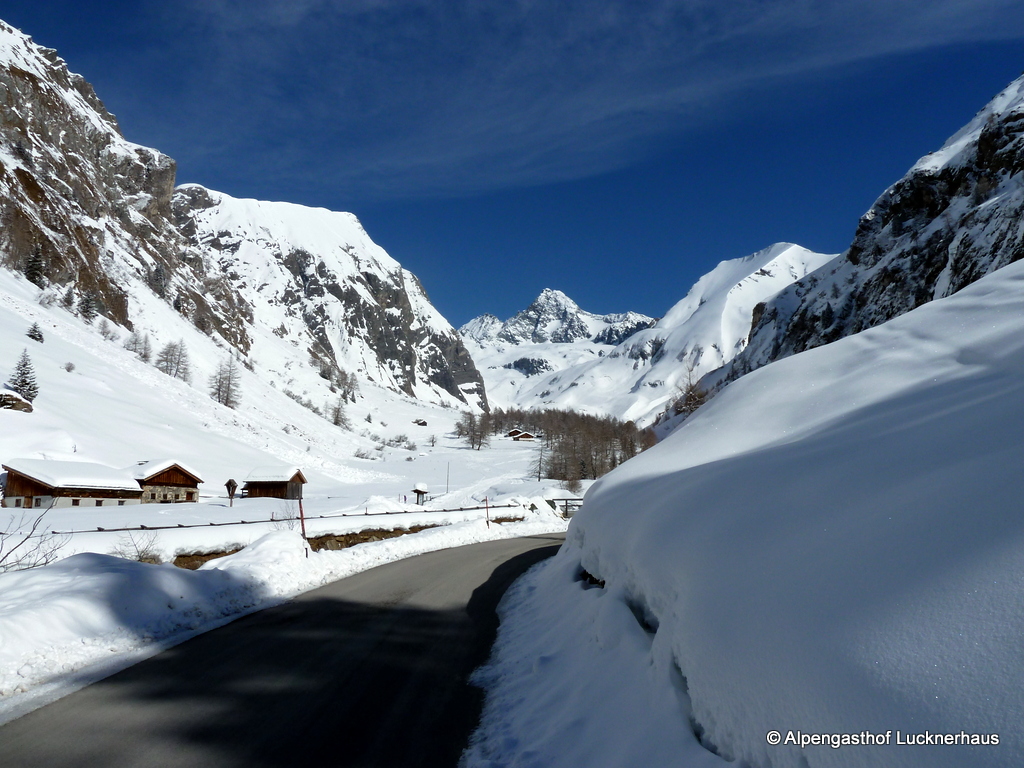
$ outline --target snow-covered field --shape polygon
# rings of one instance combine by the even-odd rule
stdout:
[[[568,496],[552,481],[537,482],[528,476],[537,448],[497,437],[484,451],[472,451],[451,433],[459,411],[415,400],[363,381],[357,400],[346,407],[353,428],[341,429],[281,393],[286,386],[306,398],[327,399],[326,383],[309,367],[293,366],[291,380],[276,381],[242,369],[242,402],[235,411],[218,404],[207,395],[206,380],[225,352],[161,302],[147,307],[155,351],[168,341],[185,338],[194,371],[192,384],[164,375],[123,348],[125,329],[113,328],[121,339],[105,340],[97,328],[55,306],[40,306],[40,290],[6,270],[0,270],[0,380],[6,380],[23,348],[29,351],[40,389],[32,414],[0,409],[0,463],[17,458],[89,461],[123,468],[145,459],[172,458],[201,474],[200,503],[55,508],[46,513],[41,531],[75,532],[60,538],[62,561],[36,570],[0,573],[0,722],[193,634],[337,578],[402,557],[478,541],[566,529],[565,521],[553,514],[545,499]],[[272,499],[227,499],[224,484],[230,477],[241,483],[252,468],[277,464],[299,465],[308,479],[303,502],[309,536],[429,524],[441,527],[333,552],[305,553],[295,523],[232,524],[297,516],[297,502]],[[168,562],[179,554],[247,549],[191,572],[168,565],[147,565],[109,557],[110,552],[131,547],[130,535]],[[479,506],[487,501],[494,516],[523,516],[524,522],[486,525],[484,510],[446,511]],[[18,527],[22,510],[0,509],[0,531]],[[415,484],[427,484],[430,496],[423,507],[413,503]],[[33,341],[24,335],[31,323],[39,322],[45,341]],[[129,534],[111,529],[143,526],[172,528]]]
[[[842,766],[986,768],[1024,765],[1024,515],[1024,437],[1024,261],[999,270],[950,298],[932,302],[879,327],[769,365],[733,383],[662,443],[601,479],[591,488],[560,553],[526,577],[506,598],[495,656],[478,677],[489,689],[483,724],[465,761],[474,766],[736,765],[779,768]],[[602,588],[581,579],[581,568],[607,584]],[[824,745],[786,743],[802,737],[827,740]]]

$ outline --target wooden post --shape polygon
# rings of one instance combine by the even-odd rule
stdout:
[[[487,525],[488,530],[490,526],[489,515],[489,504],[488,499],[489,498],[485,497],[485,514]]]

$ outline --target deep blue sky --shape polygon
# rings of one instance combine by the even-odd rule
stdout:
[[[543,287],[560,288],[593,312],[636,310],[660,316],[719,260],[740,257],[782,239],[830,253],[847,247],[861,213],[921,155],[935,149],[1024,68],[1024,8],[1018,0],[547,0],[214,0],[78,2],[3,0],[0,17],[57,51],[94,86],[132,141],[158,148],[179,161],[178,183],[197,182],[235,196],[288,201],[356,212],[374,239],[420,277],[436,305],[456,326],[485,310],[505,318],[527,305]]]

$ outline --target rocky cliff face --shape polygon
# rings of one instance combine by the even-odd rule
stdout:
[[[940,150],[923,158],[900,180],[886,191],[860,220],[854,240],[847,252],[755,308],[748,346],[729,368],[712,378],[727,379],[780,358],[836,340],[884,322],[932,300],[951,295],[994,270],[1024,257],[1024,88],[1024,76],[1002,92]]]
[[[456,400],[486,408],[483,383],[462,340],[429,301],[418,279],[376,245],[353,215],[283,203],[236,199],[195,185],[183,185],[173,194],[174,221],[210,270],[221,275],[240,294],[248,297],[255,318],[250,322],[255,357],[267,358],[280,338],[301,344],[316,367],[327,372],[337,368],[356,373],[408,394],[433,401]]]
[[[164,275],[160,290],[169,299],[188,309],[241,350],[247,349],[248,338],[237,318],[247,315],[245,305],[221,285],[204,283],[199,263],[170,220],[175,162],[162,153],[127,142],[89,84],[68,69],[54,51],[34,45],[30,39],[0,21],[0,259],[5,266],[26,273],[39,287],[61,288],[61,298],[73,305],[88,293],[102,314],[131,329],[128,290],[133,279],[147,282]]]
[[[168,302],[202,332],[251,357],[256,343],[270,357],[266,329],[272,305],[286,314],[274,322],[270,339],[309,351],[309,364],[320,369],[343,368],[382,385],[437,402],[486,407],[482,380],[455,330],[433,308],[415,277],[373,244],[353,216],[290,206],[239,201],[191,185],[175,191],[175,162],[165,155],[127,141],[88,83],[68,69],[54,51],[42,47],[0,21],[0,265],[22,273],[43,290],[42,301],[57,302],[74,311],[84,302],[117,324],[133,330],[150,301]],[[319,230],[301,234],[280,208],[310,227],[325,227],[335,238]],[[223,219],[244,209],[249,219],[226,226]],[[257,274],[273,275],[273,291],[267,291]],[[272,219],[259,221],[261,211]]]

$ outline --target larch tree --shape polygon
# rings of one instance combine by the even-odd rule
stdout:
[[[155,367],[162,372],[172,377],[191,383],[191,365],[183,339],[176,342],[170,342],[161,349],[154,363]]]
[[[217,402],[230,408],[236,408],[240,401],[241,394],[240,369],[234,358],[228,356],[218,367],[209,380],[210,396]]]

